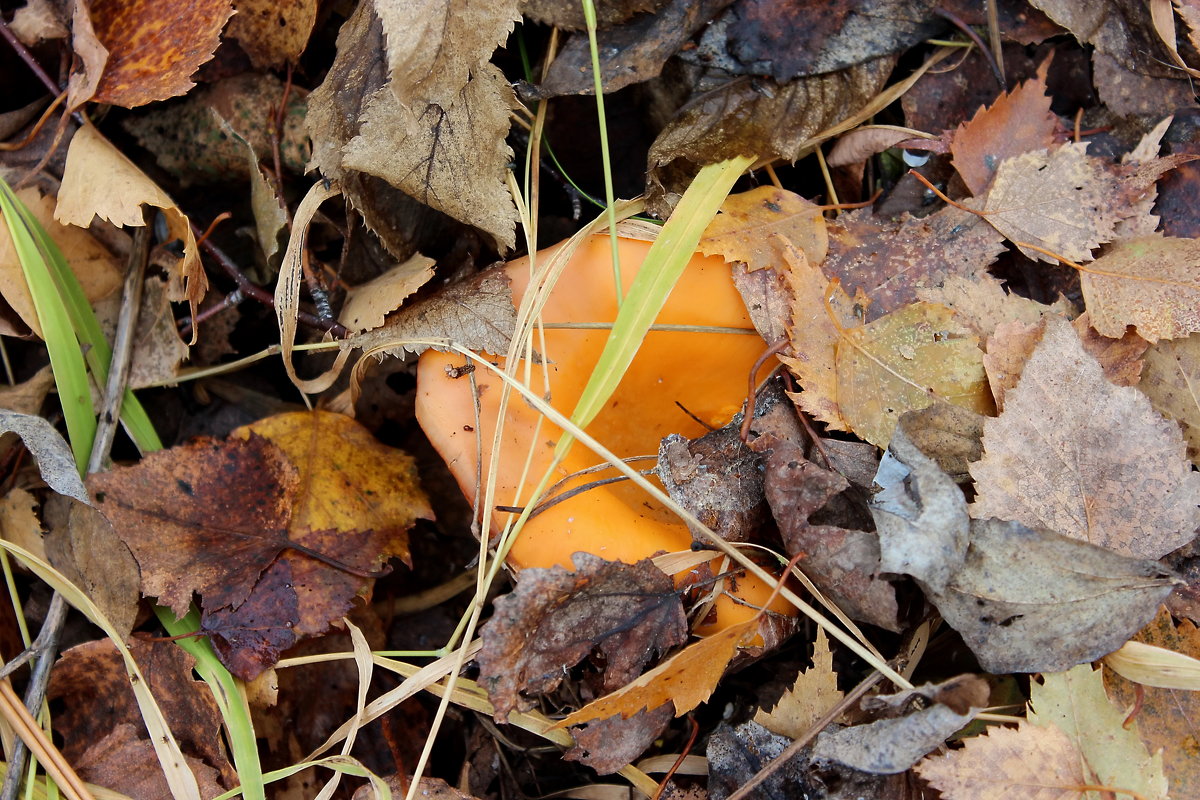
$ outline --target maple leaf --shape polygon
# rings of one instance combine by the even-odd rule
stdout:
[[[811,263],[819,264],[825,259],[828,243],[826,224],[820,207],[797,194],[770,186],[761,186],[746,192],[729,196],[722,205],[720,211],[705,230],[697,249],[706,255],[719,255],[729,262],[743,261],[751,272],[775,265],[779,260],[779,253],[773,242],[773,236],[781,236],[804,253]]]
[[[1104,670],[1104,682],[1118,705],[1138,708],[1135,719],[1142,739],[1149,751],[1162,753],[1164,769],[1174,797],[1200,797],[1200,773],[1196,761],[1196,749],[1200,742],[1197,721],[1200,717],[1200,692],[1135,684],[1108,670]],[[1185,620],[1176,625],[1164,607],[1155,619],[1135,636],[1133,641],[1149,644],[1194,657],[1200,657],[1200,632],[1190,620]]]
[[[1167,780],[1164,774],[1162,752],[1151,756],[1139,737],[1137,722],[1126,726],[1124,712],[1113,704],[1105,693],[1101,671],[1086,664],[1081,664],[1066,672],[1043,675],[1041,681],[1031,681],[1028,719],[1035,725],[1059,727],[1070,738],[1081,754],[1086,768],[1090,774],[1088,783],[1137,792],[1148,800],[1168,800]]]
[[[240,677],[252,679],[300,637],[320,634],[347,612],[354,597],[364,592],[379,565],[391,555],[407,556],[406,531],[417,516],[430,516],[426,500],[417,488],[411,458],[378,444],[352,420],[325,412],[300,412],[257,423],[278,445],[251,430],[225,441],[205,439],[149,455],[138,464],[89,477],[98,508],[107,516],[142,568],[142,593],[157,597],[180,617],[188,610],[193,593],[201,594],[202,621],[223,661]]]
[[[1010,92],[1003,94],[990,106],[981,109],[969,120],[959,125],[951,138],[950,147],[955,168],[972,194],[978,196],[986,189],[995,173],[997,166],[1008,158],[1030,151],[1046,149],[1052,145],[1059,125],[1058,118],[1051,110],[1051,99],[1047,92],[1046,79],[1051,59],[1045,59],[1038,68],[1036,78],[1024,82]]]
[[[837,675],[833,667],[832,651],[823,628],[818,627],[816,639],[813,646],[812,666],[798,674],[792,686],[785,691],[771,711],[760,708],[756,710],[754,720],[773,733],[795,739],[807,733],[814,723],[841,700],[843,694],[837,687]]]
[[[1156,410],[1181,423],[1188,446],[1188,454],[1193,463],[1200,465],[1200,388],[1200,338],[1200,334],[1194,334],[1186,339],[1161,341],[1146,352],[1144,370],[1139,387],[1147,396]]]
[[[633,680],[654,656],[686,641],[688,630],[681,599],[671,579],[647,559],[632,565],[603,559],[580,551],[573,559],[576,570],[531,568],[524,570],[514,592],[495,601],[495,614],[481,629],[480,682],[486,687],[498,721],[503,722],[518,703],[518,691],[541,695],[557,687],[568,670],[596,649],[607,659],[603,684],[610,690]]]
[[[1038,726],[1022,720],[1017,728],[991,727],[982,735],[965,739],[963,748],[941,756],[930,756],[915,767],[915,772],[940,791],[944,800],[1014,800],[1019,797],[1034,800],[1078,800],[1081,786],[1088,784],[1078,748],[1069,736],[1054,725]]]
[[[964,200],[963,205],[978,211],[989,224],[1014,243],[1031,259],[1054,261],[1044,250],[1075,262],[1090,260],[1094,249],[1114,238],[1117,223],[1131,215],[1130,206],[1152,186],[1159,176],[1191,157],[1171,156],[1131,166],[1111,165],[1086,154],[1087,143],[1067,143],[1051,151],[1039,150],[1008,158],[998,166],[993,183],[985,196]]]
[[[643,709],[654,709],[669,702],[673,704],[676,717],[685,714],[709,698],[740,645],[758,633],[758,617],[752,617],[690,645],[662,663],[621,688],[590,703],[555,724],[557,729],[618,715],[627,718]]]
[[[94,36],[108,52],[108,58],[95,85],[94,93],[73,93],[70,106],[75,107],[88,100],[131,108],[183,94],[196,84],[190,78],[200,65],[212,58],[219,43],[220,32],[233,13],[232,0],[203,0],[199,2],[175,3],[166,7],[141,0],[92,0],[83,9],[89,9]]]
[[[1007,393],[1004,413],[984,424],[984,458],[970,467],[978,491],[971,515],[1016,520],[1028,526],[1045,528],[1138,558],[1158,558],[1191,540],[1200,522],[1200,474],[1192,472],[1179,429],[1156,413],[1145,396],[1133,388],[1112,386],[1104,377],[1100,365],[1087,353],[1067,321],[1047,317],[1046,332],[1026,365],[1018,386]]]
[[[1200,242],[1193,239],[1180,239],[1154,235],[1116,243],[1100,258],[1082,269],[1080,279],[1088,312],[1097,331],[1111,338],[1120,338],[1129,324],[1135,326],[1139,336],[1153,343],[1159,340],[1180,338],[1200,330]]]
[[[992,227],[985,224],[975,215],[952,206],[948,206],[926,217],[913,217],[906,214],[895,220],[881,219],[865,209],[848,212],[830,224],[828,258],[823,262],[813,259],[829,277],[840,279],[848,292],[863,291],[872,300],[865,317],[869,321],[917,301],[922,290],[939,286],[952,277],[973,277],[985,274],[986,267],[1004,250],[1003,237]]]

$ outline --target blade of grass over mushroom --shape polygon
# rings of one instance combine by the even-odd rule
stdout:
[[[571,417],[572,422],[582,429],[593,420],[610,397],[636,354],[647,331],[654,321],[686,265],[693,255],[703,233],[740,175],[754,162],[753,158],[743,156],[704,167],[686,191],[649,252],[622,305],[604,349]],[[562,455],[570,445],[572,438],[569,434],[562,438],[556,451],[556,458]]]
[[[50,256],[43,242],[39,241],[30,222],[30,216],[6,182],[0,181],[0,205],[42,328],[76,465],[87,464],[96,430],[95,414],[82,353],[75,336],[64,300],[57,289],[49,267]]]

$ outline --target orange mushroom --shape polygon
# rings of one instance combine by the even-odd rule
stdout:
[[[737,333],[651,330],[610,401],[585,430],[621,458],[656,455],[661,438],[672,432],[695,438],[710,427],[726,425],[745,400],[748,374],[766,346],[759,336]],[[684,523],[635,485],[624,481],[588,487],[530,517],[508,554],[508,563],[516,568],[561,566],[572,568],[571,555],[582,550],[609,560],[632,562],[664,552],[687,550],[693,538]],[[484,471],[489,465],[503,381],[488,369],[472,372],[480,409],[479,430],[475,430],[476,413],[471,381],[459,369],[466,363],[460,354],[429,350],[419,359],[416,418],[468,497],[475,497],[481,440]],[[545,323],[612,323],[617,313],[608,237],[594,235],[579,245],[547,300],[541,317]],[[515,393],[507,406],[494,500],[497,505],[521,506],[550,464],[561,429],[545,420],[538,429],[539,413]],[[729,267],[720,257],[693,256],[655,323],[753,330],[745,308],[732,282]],[[530,365],[530,388],[539,395],[547,378],[551,405],[570,416],[608,337],[608,329],[545,329],[544,364]],[[717,601],[717,623],[705,627],[710,631],[747,619],[769,598],[771,587],[750,575],[736,580],[735,601],[724,595]],[[598,457],[577,443],[556,470],[567,488],[580,487],[614,472],[574,475],[597,464]],[[622,275],[626,291],[651,245],[645,241],[620,239]],[[530,282],[528,261],[524,257],[505,266],[518,306]],[[493,516],[493,535],[504,525],[504,513]],[[541,265],[552,249],[537,255]],[[773,609],[791,608],[778,600]]]

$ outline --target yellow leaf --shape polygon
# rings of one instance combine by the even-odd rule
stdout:
[[[798,675],[792,687],[785,692],[771,711],[758,709],[753,720],[774,733],[794,739],[805,734],[818,719],[842,699],[843,694],[837,687],[837,676],[833,668],[833,661],[828,639],[823,628],[818,628],[814,649],[812,667]]]
[[[774,242],[774,236],[781,236],[802,252],[813,263],[820,263],[825,259],[828,243],[826,225],[819,206],[794,193],[771,186],[762,186],[752,190],[728,197],[721,207],[720,212],[710,223],[698,245],[698,250],[706,255],[720,255],[727,261],[743,261],[751,271],[773,266],[779,262],[779,248]]]

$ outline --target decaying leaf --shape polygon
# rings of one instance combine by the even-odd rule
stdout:
[[[654,709],[649,709],[638,712],[626,719],[616,716],[593,721],[569,729],[576,744],[563,755],[564,760],[577,761],[590,767],[602,775],[616,772],[639,757],[665,730],[673,717],[671,705],[664,705]]]
[[[899,447],[889,447],[895,463],[881,465],[882,485],[900,488],[911,481],[914,485],[899,496],[885,495],[885,507],[872,509],[877,518],[881,549],[898,569],[904,569],[917,580],[949,625],[958,631],[986,671],[996,673],[1062,670],[1113,651],[1149,619],[1175,583],[1164,568],[1152,561],[1140,561],[1045,530],[1032,530],[1019,524],[992,519],[971,521],[964,552],[956,533],[968,514],[965,499],[927,457],[907,445],[901,434]],[[920,519],[922,536],[908,536],[906,519]],[[916,476],[915,482],[900,467],[906,468]]]
[[[1139,737],[1137,723],[1126,724],[1125,712],[1112,703],[1105,692],[1100,669],[1093,669],[1089,664],[1080,664],[1067,672],[1043,675],[1041,681],[1031,682],[1028,719],[1035,725],[1053,725],[1066,733],[1081,753],[1092,784],[1134,791],[1149,800],[1168,800],[1168,783],[1164,774],[1162,752],[1151,755]]]
[[[280,651],[302,637],[322,633],[345,614],[355,596],[368,591],[368,580],[390,555],[407,557],[406,530],[418,516],[429,516],[427,501],[415,486],[411,460],[401,452],[388,450],[340,416],[318,411],[271,418],[227,441],[205,439],[149,455],[138,464],[89,477],[98,508],[109,518],[142,567],[142,593],[154,596],[181,616],[187,610],[194,592],[201,594],[202,622],[219,654],[234,673],[249,680],[275,661]]]
[[[946,800],[1004,800],[1021,797],[1036,797],[1040,800],[1079,800],[1081,787],[1089,782],[1080,752],[1070,737],[1054,725],[1034,725],[1022,720],[1016,728],[991,727],[984,734],[966,739],[963,748],[940,756],[932,756],[916,766],[916,772],[938,790]]]
[[[1182,338],[1200,330],[1200,243],[1193,239],[1180,239],[1153,235],[1117,243],[1082,271],[1081,283],[1092,326],[1105,337],[1118,338],[1124,335],[1127,325],[1135,325],[1138,335],[1152,343],[1162,339]]]
[[[770,711],[760,708],[755,712],[754,721],[776,734],[795,739],[807,733],[814,723],[841,700],[843,694],[837,687],[837,678],[828,639],[822,628],[818,628],[815,642],[813,647],[812,666],[799,674],[793,684]]]
[[[89,740],[87,749],[73,765],[79,771],[79,776],[88,782],[114,791],[124,796],[142,798],[146,800],[173,800],[173,795],[152,743],[139,735],[137,726],[127,723],[119,726],[98,740]],[[217,779],[215,770],[191,756],[184,756],[186,767],[195,777],[203,796],[216,796],[223,788]]]
[[[651,658],[687,641],[688,629],[681,599],[670,578],[647,559],[632,565],[604,560],[586,553],[574,555],[574,572],[559,567],[524,570],[514,592],[495,601],[495,614],[480,632],[483,644],[479,657],[482,684],[486,687],[498,721],[503,722],[520,701],[518,693],[543,694],[556,688],[568,670],[596,649],[605,657],[604,686],[610,690],[634,680]]]
[[[1200,794],[1200,769],[1196,762],[1196,749],[1200,744],[1197,722],[1200,717],[1200,692],[1151,686],[1136,685],[1107,669],[1103,672],[1105,684],[1118,708],[1137,705],[1137,730],[1150,753],[1162,752],[1164,772],[1169,780],[1173,797],[1192,797]],[[1149,644],[1194,657],[1200,657],[1200,632],[1191,621],[1186,620],[1176,624],[1166,609],[1162,609],[1155,619],[1137,634],[1133,641]]]
[[[985,423],[984,458],[970,468],[978,493],[970,513],[977,518],[998,517],[1054,531],[1137,558],[1158,558],[1193,539],[1200,522],[1200,475],[1192,471],[1178,427],[1160,416],[1137,389],[1114,386],[1106,380],[1097,361],[1085,352],[1076,333],[1065,320],[1047,317],[1046,332],[1027,363],[1017,388],[1007,393],[1004,414]]]
[[[432,346],[429,341],[443,341],[474,350],[491,353],[506,353],[516,323],[516,310],[509,281],[503,270],[491,270],[467,280],[452,284],[434,295],[393,315],[386,325],[349,339],[345,345],[370,353],[384,352],[399,356],[406,353],[419,354]]]
[[[226,36],[236,39],[257,68],[266,69],[296,62],[304,51],[316,20],[318,3],[313,0],[234,0],[236,12],[226,29]]]
[[[774,235],[781,236],[804,253],[810,263],[819,264],[825,259],[828,243],[826,223],[819,206],[795,194],[769,185],[727,197],[718,214],[705,230],[697,250],[707,255],[719,255],[731,262],[743,261],[751,272],[780,264],[781,257],[774,242]]]
[[[188,347],[180,338],[168,298],[166,281],[156,276],[150,276],[145,279],[141,308],[133,333],[134,338],[127,386],[134,389],[169,381],[177,376],[181,365],[188,355]],[[113,295],[94,306],[106,337],[111,344],[114,338],[123,298],[117,295]]]
[[[872,299],[864,317],[870,321],[917,301],[922,290],[942,286],[950,277],[975,278],[984,275],[987,267],[1004,250],[1003,237],[973,214],[948,206],[924,218],[905,215],[895,220],[879,218],[866,209],[845,213],[829,226],[829,257],[820,265],[825,275],[840,280],[848,293],[855,294],[859,289]]]
[[[1064,297],[1049,306],[1006,291],[1002,283],[987,273],[973,279],[969,279],[954,275],[948,276],[942,285],[918,290],[918,298],[924,301],[944,305],[955,311],[958,320],[968,326],[983,340],[989,339],[1001,323],[1008,322],[1037,323],[1045,314],[1054,313],[1069,317],[1076,312]]]
[[[643,709],[654,709],[669,702],[673,704],[676,716],[680,716],[708,699],[740,645],[758,633],[758,619],[753,617],[690,645],[661,664],[621,688],[590,703],[555,724],[558,728],[566,727],[618,715],[626,718]]]
[[[108,51],[109,55],[93,96],[73,98],[73,106],[87,100],[131,108],[186,93],[195,84],[190,78],[197,68],[212,57],[219,43],[220,32],[233,13],[231,0],[201,0],[197,2],[164,4],[147,3],[142,0],[92,0],[88,5],[95,36]]]
[[[945,686],[926,685],[904,693],[905,699],[915,694],[935,701],[933,705],[894,719],[884,719],[860,725],[825,731],[818,736],[813,748],[813,757],[837,762],[871,774],[896,774],[908,769],[973,719],[987,704],[989,690],[986,682],[978,676],[959,676],[946,683],[956,683],[957,698],[966,700],[957,709],[936,701],[937,692]]]
[[[340,317],[347,328],[355,332],[375,329],[383,325],[388,314],[399,308],[403,300],[432,278],[434,261],[423,256],[416,255],[367,283],[349,289]]]

